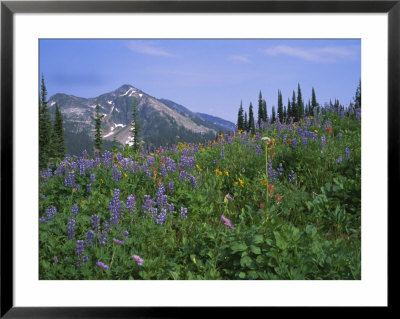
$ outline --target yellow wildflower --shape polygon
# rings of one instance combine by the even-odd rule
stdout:
[[[192,259],[195,264],[196,264],[196,259],[194,258]]]
[[[229,172],[227,171],[225,171],[225,175],[228,176],[229,176]]]
[[[315,133],[318,133],[318,130],[314,130]]]
[[[100,179],[100,182],[103,183],[104,183],[103,179]]]
[[[202,170],[199,166],[200,165],[196,164],[196,167],[199,171],[203,171]]]
[[[127,178],[129,176],[125,173],[124,172],[124,177]]]
[[[244,183],[242,179],[241,181],[240,177],[238,180],[240,184],[241,187],[244,187]]]
[[[81,202],[83,205],[87,203],[83,200],[81,200]]]

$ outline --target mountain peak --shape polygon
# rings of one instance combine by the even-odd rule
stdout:
[[[120,87],[112,92],[113,93],[115,93],[117,95],[122,96],[136,92],[141,91],[129,84],[125,84]]]

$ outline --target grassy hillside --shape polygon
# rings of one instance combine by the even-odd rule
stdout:
[[[175,146],[160,148],[154,153],[144,152],[133,154],[128,151],[116,154],[108,152],[92,157],[84,153],[64,159],[54,171],[43,171],[40,176],[39,239],[39,279],[295,279],[361,279],[361,122],[359,109],[337,112],[332,109],[323,109],[321,113],[294,123],[265,123],[256,133],[236,132],[233,136],[221,135],[218,140],[200,144],[179,143]]]

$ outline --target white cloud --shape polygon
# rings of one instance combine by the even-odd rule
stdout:
[[[243,55],[232,55],[227,58],[230,60],[241,62],[245,62],[244,63],[250,62],[250,61],[247,56]]]
[[[344,46],[333,46],[310,48],[299,47],[295,47],[284,45],[280,45],[278,46],[272,47],[264,50],[263,52],[268,55],[273,56],[278,56],[283,55],[295,57],[308,61],[322,63],[332,63],[339,62],[343,60],[354,60],[357,56],[358,48],[353,46],[346,47]]]
[[[150,55],[161,56],[170,57],[174,57],[175,55],[165,50],[154,45],[150,42],[146,42],[138,40],[134,40],[129,42],[128,46],[131,51],[144,54]]]

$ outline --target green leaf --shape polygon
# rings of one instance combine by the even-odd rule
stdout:
[[[252,264],[252,260],[250,256],[245,256],[243,257],[242,257],[240,261],[240,265],[243,267],[250,267]]]
[[[247,250],[247,245],[243,243],[236,243],[232,245],[231,248],[233,252],[243,251]]]
[[[277,247],[281,249],[281,250],[285,250],[287,248],[288,244],[281,236],[279,232],[274,231],[273,234],[274,232]]]
[[[243,279],[246,278],[246,274],[244,272],[240,272],[239,274],[239,278]]]
[[[258,255],[261,254],[261,249],[259,247],[252,245],[251,244],[250,249],[253,253]]]

